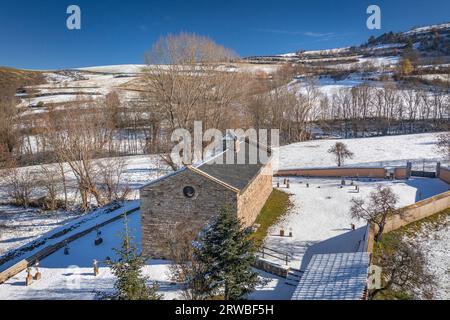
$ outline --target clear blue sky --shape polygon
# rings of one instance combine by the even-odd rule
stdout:
[[[301,0],[226,0],[174,0],[156,1],[114,0],[103,1],[97,0],[24,0],[20,1],[2,0],[0,4],[0,65],[36,69],[51,69],[113,64],[142,63],[144,54],[159,37],[166,34],[187,31],[209,36],[217,42],[238,52],[241,56],[274,54],[290,52],[300,49],[318,49],[354,45],[365,42],[370,35],[377,35],[389,31],[403,31],[413,26],[446,22],[450,22],[450,0],[444,0]],[[80,5],[82,12],[82,30],[70,32],[66,27],[66,8],[72,4]],[[369,4],[378,4],[382,10],[382,30],[371,31],[366,28],[366,10]]]

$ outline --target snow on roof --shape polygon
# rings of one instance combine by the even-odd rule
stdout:
[[[362,299],[367,282],[369,263],[369,254],[366,252],[359,252],[355,253],[325,254],[314,255],[312,259],[300,281],[298,286],[293,295],[292,300],[360,300]]]

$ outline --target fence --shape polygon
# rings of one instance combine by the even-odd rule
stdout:
[[[288,253],[279,251],[265,247],[263,247],[258,251],[258,255],[259,253],[263,259],[267,256],[270,257],[280,260],[284,262],[286,266],[288,265],[290,260],[290,256]]]

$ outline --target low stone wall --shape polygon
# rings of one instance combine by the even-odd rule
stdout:
[[[384,179],[386,176],[386,169],[379,167],[337,167],[333,168],[306,169],[297,169],[279,170],[275,176],[288,176],[311,177],[337,177],[341,178],[348,177],[355,177],[353,178],[361,177],[380,178]]]
[[[396,230],[409,224],[426,218],[450,208],[450,191],[449,191],[424,200],[400,209],[403,211],[402,215],[396,215],[389,218],[387,222],[383,233],[387,233]],[[368,246],[368,252],[373,253],[374,237],[377,229],[376,225],[372,224],[369,235]]]
[[[407,168],[395,168],[394,171],[394,178],[398,180],[405,180],[409,178],[408,176],[408,172]]]
[[[439,175],[439,179],[440,179],[449,184],[450,184],[450,169],[442,167],[440,169]]]
[[[257,258],[253,266],[255,268],[280,277],[285,278],[287,277],[290,270],[291,269],[287,266],[283,266],[276,264],[264,259],[258,258]]]
[[[396,230],[411,223],[421,220],[435,214],[445,210],[450,207],[450,191],[449,191],[416,203],[412,205],[405,207],[401,209],[403,211],[402,215],[396,215],[391,217],[386,223],[384,233]]]

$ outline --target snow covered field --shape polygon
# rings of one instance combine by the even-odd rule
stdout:
[[[450,216],[447,216],[445,222],[437,226],[433,226],[429,224],[425,224],[417,235],[414,236],[414,239],[409,240],[419,246],[421,250],[425,255],[429,272],[435,276],[437,283],[437,288],[433,292],[434,296],[433,299],[446,300],[450,300]]]
[[[327,152],[330,147],[338,141],[345,143],[354,154],[354,158],[346,160],[345,165],[368,166],[404,166],[408,160],[419,161],[426,159],[429,160],[439,160],[442,156],[436,147],[438,138],[438,134],[429,133],[423,134],[395,136],[334,140],[316,140],[288,145],[280,148],[280,169],[297,168],[324,167],[337,166],[333,155]]]
[[[365,179],[353,182],[360,187],[360,192],[356,194],[355,187],[350,185],[340,188],[341,179],[315,179],[293,178],[290,189],[281,189],[292,194],[291,199],[293,205],[286,217],[269,230],[269,235],[265,243],[266,247],[285,252],[291,255],[290,265],[296,269],[305,270],[313,254],[336,253],[345,253],[361,251],[365,250],[366,223],[362,221],[356,221],[351,218],[349,212],[352,198],[367,198],[371,192],[375,190],[378,185],[390,186],[399,197],[398,207],[402,207],[430,197],[448,190],[450,186],[438,179],[413,178],[407,181],[393,181]],[[293,233],[293,237],[279,237],[281,229],[285,230],[285,234]],[[356,224],[356,231],[351,230],[351,223]]]
[[[120,247],[124,228],[124,221],[122,219],[105,226],[101,230],[104,241],[100,246],[93,245],[97,233],[93,232],[69,244],[69,255],[64,255],[64,249],[60,250],[40,262],[40,270],[43,278],[29,287],[25,286],[26,271],[22,272],[0,286],[0,300],[34,299],[32,300],[55,299],[73,300],[77,299],[86,300],[96,299],[99,293],[110,293],[113,288],[114,279],[109,269],[104,266],[100,268],[100,276],[94,277],[92,264],[93,260],[103,261],[108,257],[116,260],[116,255],[112,248]],[[165,299],[181,299],[179,286],[170,280],[170,262],[161,260],[150,260],[144,268],[143,273],[148,276],[152,282],[157,282]],[[284,279],[261,272],[261,278],[268,282],[267,285],[261,286],[251,295],[249,299],[290,299],[294,287],[286,285]],[[140,227],[140,212],[130,214],[128,220],[129,229],[134,237],[134,241],[140,249],[141,238]]]

